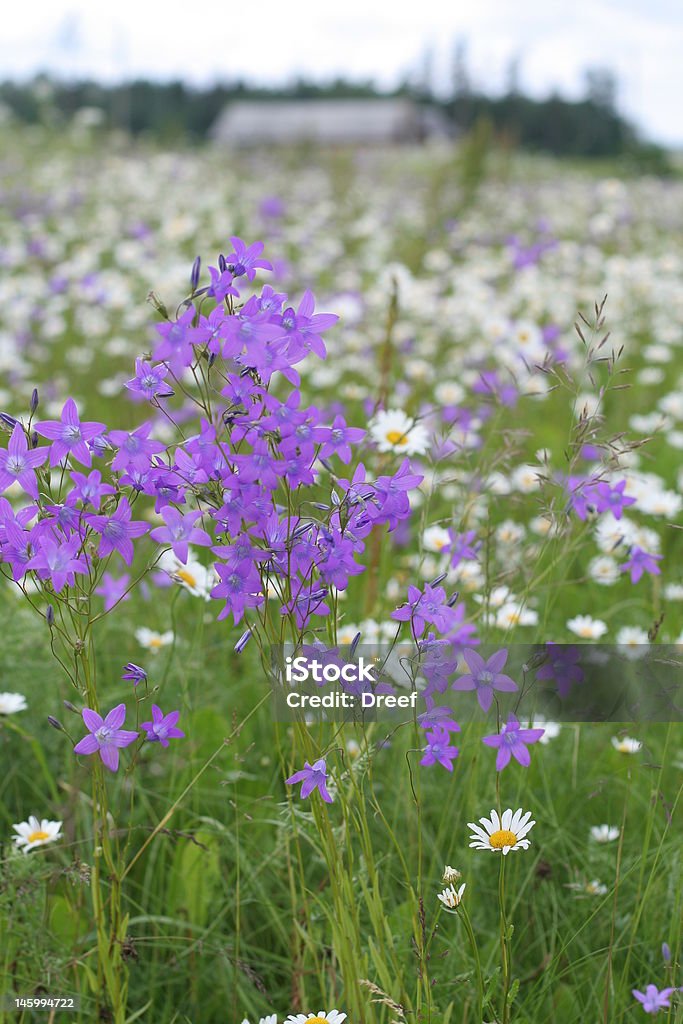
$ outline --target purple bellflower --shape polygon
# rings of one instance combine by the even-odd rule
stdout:
[[[507,649],[502,649],[494,653],[485,661],[483,657],[475,651],[469,648],[464,650],[463,655],[470,672],[459,677],[452,683],[451,688],[460,691],[475,690],[478,702],[484,711],[488,712],[491,706],[495,690],[505,692],[513,692],[518,689],[517,684],[507,675],[500,672],[507,660]]]
[[[507,723],[501,726],[500,733],[489,736],[483,738],[482,742],[491,747],[498,748],[498,753],[496,761],[496,769],[500,772],[508,765],[512,756],[524,767],[530,766],[530,756],[527,746],[540,740],[544,734],[543,728],[527,729],[520,727],[520,723],[514,715],[510,714]]]
[[[305,760],[304,768],[296,772],[286,780],[286,784],[290,785],[302,783],[300,794],[302,799],[308,798],[314,790],[318,789],[323,800],[328,803],[332,802],[332,797],[327,790],[326,781],[328,776],[325,758],[320,758],[311,765]]]
[[[186,563],[189,556],[189,544],[211,546],[212,540],[208,533],[193,525],[202,515],[202,511],[194,511],[183,514],[173,506],[167,505],[160,511],[165,524],[152,530],[150,536],[156,542],[170,544],[174,554],[182,563]]]
[[[450,735],[446,729],[437,726],[426,733],[426,745],[423,751],[424,755],[420,762],[421,766],[430,766],[438,763],[451,772],[453,771],[453,761],[459,754],[458,748],[450,744]]]
[[[641,1003],[645,1012],[653,1015],[658,1013],[660,1009],[670,1009],[670,998],[673,993],[680,990],[674,987],[670,987],[660,990],[652,983],[646,987],[645,993],[638,990],[632,990],[632,994],[637,1001]]]
[[[66,457],[70,455],[80,463],[89,467],[92,463],[92,455],[87,443],[104,432],[107,426],[100,422],[81,422],[75,401],[69,397],[63,408],[60,421],[43,421],[36,424],[35,429],[38,434],[52,441],[50,452],[50,465],[54,467]]]
[[[74,750],[75,754],[90,755],[98,752],[105,766],[113,772],[117,771],[119,764],[119,749],[126,747],[135,741],[139,734],[135,731],[121,730],[126,714],[126,705],[122,703],[117,706],[103,719],[100,714],[89,708],[83,708],[82,713],[83,720],[89,733],[75,745]]]
[[[153,742],[158,742],[164,747],[168,747],[170,738],[184,738],[186,734],[175,726],[181,713],[177,710],[164,715],[159,706],[152,704],[152,722],[141,723],[141,728],[147,732],[146,740]]]
[[[149,525],[141,521],[131,521],[132,511],[127,498],[123,496],[116,510],[112,515],[90,515],[86,517],[88,524],[93,530],[101,535],[99,554],[101,558],[117,550],[128,565],[132,562],[134,553],[132,541],[146,533],[150,529]]]
[[[0,448],[0,493],[4,491],[14,483],[18,482],[22,489],[37,502],[39,496],[35,469],[42,465],[50,453],[48,447],[30,450],[24,429],[19,422],[14,427],[6,450]]]

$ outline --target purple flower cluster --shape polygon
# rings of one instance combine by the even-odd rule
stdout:
[[[359,558],[370,530],[385,523],[392,530],[410,515],[408,492],[422,480],[406,459],[396,472],[369,482],[361,462],[350,479],[336,478],[330,505],[315,504],[323,516],[302,515],[298,490],[318,485],[332,458],[347,465],[366,431],[351,426],[336,412],[328,424],[319,408],[302,406],[296,365],[309,355],[326,356],[323,334],[336,324],[337,315],[316,312],[314,296],[307,291],[296,305],[267,285],[241,303],[239,286],[272,266],[261,256],[264,245],[231,238],[232,250],[209,270],[211,285],[197,290],[199,265],[193,268],[193,293],[178,318],[158,324],[151,359],[138,359],[127,391],[179,425],[199,406],[204,414],[196,431],[169,446],[156,438],[154,417],[130,429],[108,429],[104,422],[82,421],[73,398],[66,401],[59,419],[37,422],[32,431],[15,421],[7,450],[0,450],[0,492],[17,483],[34,503],[15,513],[7,501],[0,503],[0,560],[9,566],[16,581],[33,572],[48,591],[59,593],[83,577],[82,590],[102,594],[108,610],[126,595],[128,580],[104,572],[113,554],[132,565],[138,540],[146,534],[186,563],[193,547],[211,548],[218,581],[210,595],[225,604],[218,618],[232,617],[235,623],[274,595],[280,611],[302,632],[330,613],[329,592],[346,589],[351,578],[364,570]],[[188,392],[181,378],[189,371],[203,378],[212,399],[171,408],[168,400]],[[436,613],[441,593],[425,593],[417,618],[445,625],[451,609]],[[151,503],[164,524],[153,528],[132,513],[136,503]],[[60,470],[61,484],[51,479],[45,465]],[[276,375],[280,385],[277,398],[268,387]],[[94,457],[102,463],[103,469],[91,470]]]

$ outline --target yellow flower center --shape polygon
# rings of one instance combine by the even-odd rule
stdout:
[[[185,583],[192,588],[196,588],[197,584],[196,577],[191,574],[188,570],[178,570],[175,574],[181,581]]]
[[[33,842],[48,840],[50,837],[49,833],[41,830],[38,830],[31,833],[28,837],[28,843],[35,843]]]
[[[507,846],[513,847],[517,842],[517,836],[511,831],[503,829],[495,832],[489,837],[490,846],[495,849],[501,849]]]
[[[397,430],[387,432],[386,439],[392,444],[402,446],[408,443],[408,438],[406,434]],[[316,1020],[321,1020],[321,1018],[316,1018]]]
[[[317,1016],[315,1017],[307,1019],[306,1024],[329,1024],[326,1018]]]

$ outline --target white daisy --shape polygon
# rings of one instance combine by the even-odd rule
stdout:
[[[380,452],[398,452],[408,455],[423,454],[429,449],[429,436],[425,427],[421,424],[417,423],[402,410],[382,410],[369,422],[369,431]]]
[[[472,830],[469,847],[494,852],[501,852],[505,855],[512,850],[529,848],[530,842],[526,836],[536,822],[530,819],[532,812],[524,812],[521,808],[514,812],[509,808],[503,812],[502,817],[492,808],[490,820],[482,816],[479,825],[468,823],[468,827]]]
[[[483,595],[475,595],[474,600],[480,604],[488,604],[490,608],[495,609],[500,608],[508,602],[516,600],[508,587],[504,586],[497,586],[492,589],[488,597],[488,603]]]
[[[566,887],[575,891],[583,895],[598,896],[602,896],[607,894],[608,890],[607,886],[597,880],[593,880],[586,882],[582,882],[568,883]]]
[[[43,819],[39,821],[35,816],[31,815],[27,821],[12,825],[17,835],[13,839],[18,848],[23,848],[24,853],[43,845],[53,842],[61,837],[62,822]]]
[[[348,623],[338,627],[337,634],[337,644],[344,646],[350,646],[353,642],[355,638],[360,631],[359,627],[353,623]]]
[[[529,523],[529,526],[532,531],[539,536],[546,536],[551,533],[555,524],[554,523],[553,519],[545,516],[538,516],[531,519]]]
[[[605,824],[590,827],[590,835],[593,840],[601,844],[606,844],[614,841],[619,838],[621,828]]]
[[[433,525],[426,528],[423,534],[423,546],[425,551],[436,553],[442,552],[444,548],[450,544],[451,540],[448,531],[444,528],[438,525]]]
[[[26,699],[22,694],[7,692],[0,692],[0,715],[10,715],[26,709],[27,705]]]
[[[602,621],[587,615],[579,615],[567,621],[567,628],[576,635],[585,639],[597,639],[604,635],[608,630],[607,625]]]
[[[346,1019],[347,1015],[333,1009],[326,1012],[320,1011],[316,1014],[303,1014],[291,1015],[286,1018],[284,1024],[342,1024]]]
[[[463,883],[457,891],[452,884],[446,888],[441,892],[437,894],[439,900],[447,909],[455,910],[460,905],[464,891],[467,883]]]
[[[591,560],[588,567],[588,573],[592,580],[601,585],[610,585],[614,583],[618,580],[620,573],[618,565],[614,558],[607,555],[600,555]]]
[[[435,387],[434,393],[436,399],[441,405],[452,406],[456,406],[462,401],[465,396],[465,392],[463,388],[459,383],[452,381],[443,381]]]
[[[457,890],[452,883],[441,892],[437,894],[437,898],[447,910],[454,911],[458,908],[461,903],[465,888],[467,883],[463,883]]]
[[[213,568],[208,568],[199,562],[188,558],[187,563],[182,563],[171,551],[167,551],[162,554],[158,564],[159,569],[168,574],[172,580],[182,586],[194,596],[209,600],[211,591],[218,582]]]
[[[173,643],[174,636],[173,631],[167,631],[162,634],[149,629],[145,627],[139,627],[135,632],[135,636],[139,644],[147,649],[152,653],[157,653],[160,649]]]
[[[497,612],[495,618],[495,624],[497,628],[506,630],[518,626],[530,626],[537,625],[538,621],[538,615],[536,611],[523,606],[521,602],[507,602]]]
[[[504,545],[514,545],[518,544],[524,539],[525,531],[522,525],[511,520],[507,519],[496,528],[495,535],[497,540]]]
[[[460,584],[460,588],[468,592],[472,592],[481,589],[485,583],[485,576],[481,567],[477,561],[473,560],[465,560],[457,565],[451,574],[451,578],[454,583]]]
[[[649,640],[647,632],[643,629],[639,627],[630,627],[626,626],[621,628],[617,634],[616,641],[620,653],[627,657],[630,660],[636,660],[643,657],[647,654],[649,646]]]
[[[630,754],[638,753],[642,747],[642,743],[636,739],[626,736],[622,738],[612,737],[611,741],[614,748],[621,753]]]
[[[540,482],[539,477],[540,467],[526,464],[516,467],[513,471],[510,476],[511,483],[513,487],[523,493],[531,493],[538,490],[540,486]]]
[[[272,1014],[265,1017],[259,1019],[259,1024],[277,1024],[277,1018],[276,1014]],[[241,1024],[249,1024],[249,1021],[245,1018]]]
[[[361,748],[359,743],[353,739],[348,739],[345,744],[347,752],[352,759],[354,760],[358,758],[361,752]]]
[[[518,352],[532,362],[543,357],[544,351],[542,333],[538,326],[530,322],[523,321],[516,324],[513,327],[510,340],[516,347]]]

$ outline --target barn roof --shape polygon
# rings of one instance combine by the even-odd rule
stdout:
[[[421,108],[409,99],[387,99],[296,100],[280,101],[237,101],[228,106],[219,117],[214,127],[213,136],[220,141],[239,143],[317,141],[333,142],[417,139],[423,134],[424,126]]]

